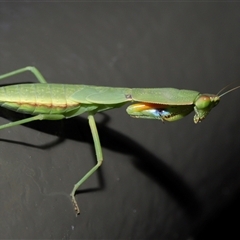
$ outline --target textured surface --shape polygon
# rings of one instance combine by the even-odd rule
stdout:
[[[125,112],[124,107],[96,116],[105,159],[101,168],[83,187],[77,198],[82,214],[76,218],[69,197],[73,184],[81,178],[95,163],[92,139],[86,117],[80,117],[57,122],[43,121],[0,131],[0,142],[0,238],[11,239],[159,239],[200,239],[225,237],[226,239],[239,238],[239,216],[240,162],[239,155],[240,135],[239,90],[224,97],[220,103],[202,123],[194,125],[191,115],[178,122],[163,124],[159,121],[131,119]],[[125,87],[169,87],[194,90],[201,92],[217,93],[222,87],[240,79],[240,58],[239,3],[96,3],[41,3],[0,3],[0,73],[5,73],[29,65],[36,66],[50,83],[70,83]],[[2,84],[17,82],[36,82],[31,74],[26,73],[2,82]],[[1,124],[23,117],[1,109]]]

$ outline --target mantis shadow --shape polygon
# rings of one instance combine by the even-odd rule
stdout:
[[[172,169],[156,156],[145,148],[129,137],[122,134],[108,127],[107,123],[111,120],[106,114],[102,114],[104,117],[102,121],[96,123],[101,140],[101,144],[103,148],[107,148],[111,150],[133,156],[132,163],[136,168],[155,182],[160,188],[164,188],[170,196],[172,196],[185,211],[189,217],[196,218],[201,210],[201,205],[194,192],[182,178]],[[89,143],[92,147],[92,152],[95,159],[95,152],[91,132],[86,118],[78,117],[68,119],[59,121],[36,121],[24,124],[26,127],[59,137],[57,139],[45,144],[36,146],[32,144],[9,140],[4,139],[0,139],[0,141],[8,142],[14,144],[19,144],[25,146],[42,149],[48,149],[62,143],[67,139],[76,140],[74,141]],[[10,111],[6,109],[2,109],[0,116],[11,121],[15,121],[24,118],[24,115]],[[104,188],[105,184],[101,168],[97,171],[100,187],[77,191],[77,194],[95,191]],[[76,128],[78,132],[76,133]]]

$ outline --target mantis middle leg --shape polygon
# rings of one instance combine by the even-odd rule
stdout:
[[[75,184],[73,189],[70,195],[71,196],[75,211],[76,211],[77,215],[80,214],[80,210],[77,203],[75,198],[75,194],[78,188],[95,172],[101,165],[103,161],[102,149],[98,133],[94,117],[94,116],[95,115],[90,113],[88,117],[89,123],[94,143],[95,151],[97,159],[97,164],[91,169]]]

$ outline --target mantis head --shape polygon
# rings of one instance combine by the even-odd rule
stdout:
[[[215,106],[217,106],[220,100],[220,96],[211,94],[200,94],[195,101],[194,104],[195,105],[194,108],[195,113],[194,118],[194,123],[198,123],[202,121]]]
[[[215,95],[213,94],[200,94],[196,99],[194,102],[194,108],[195,114],[194,119],[194,123],[198,123],[202,121],[215,106],[217,106],[220,101],[220,98],[225,95],[237,89],[238,88],[240,88],[240,86],[238,86],[227,91],[221,94],[220,94],[225,88],[229,86],[230,85],[228,85],[218,92],[219,93]]]

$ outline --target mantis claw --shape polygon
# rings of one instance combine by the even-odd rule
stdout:
[[[72,204],[73,202],[74,209],[76,212],[76,216],[80,214],[80,210],[74,196],[71,195],[72,199]]]

